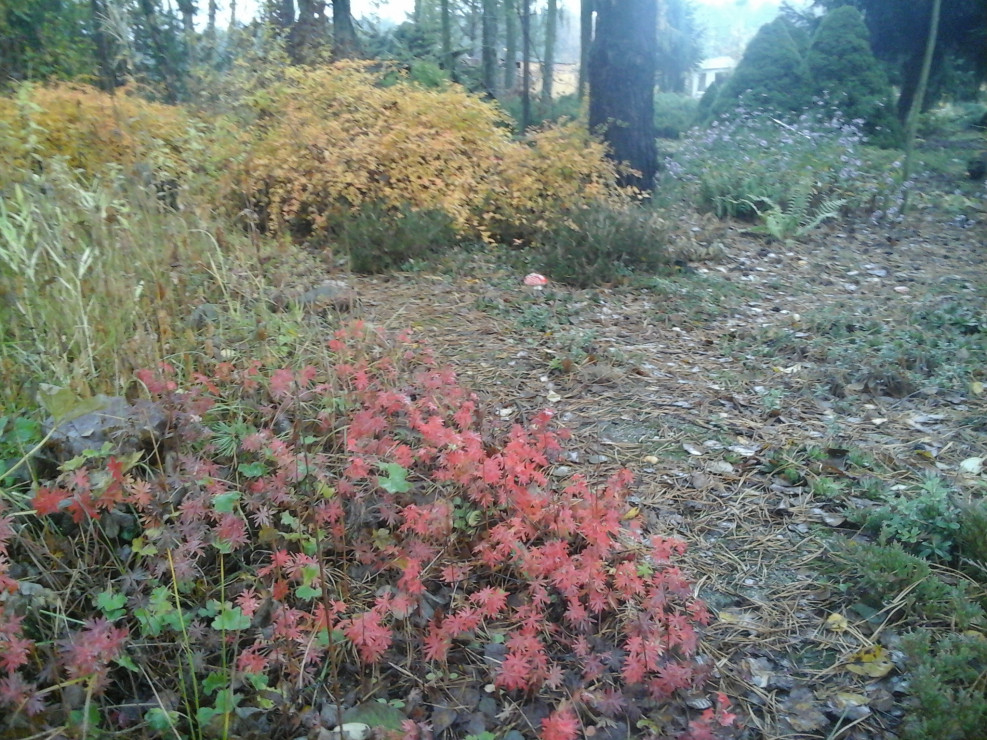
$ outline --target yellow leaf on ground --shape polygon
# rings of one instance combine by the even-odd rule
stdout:
[[[855,674],[871,678],[880,678],[888,674],[894,667],[887,650],[878,644],[860,650],[848,656],[848,662],[845,667],[849,671]]]
[[[864,695],[851,692],[841,691],[834,694],[831,699],[832,703],[836,709],[841,711],[860,706],[866,706],[869,702],[869,698]]]
[[[842,615],[838,613],[832,613],[826,620],[826,628],[832,631],[837,632],[845,631],[848,627],[848,620]]]

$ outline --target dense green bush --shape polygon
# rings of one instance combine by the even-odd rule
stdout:
[[[656,272],[671,262],[666,249],[667,232],[664,224],[651,213],[639,207],[617,209],[603,204],[573,212],[570,217],[545,229],[536,240],[534,261],[539,270],[558,282],[579,287],[586,287],[619,280],[634,272]]]
[[[700,105],[702,119],[708,121],[727,113],[739,105],[767,110],[786,117],[809,107],[813,100],[823,100],[849,121],[857,121],[871,142],[884,147],[897,146],[901,140],[901,130],[894,111],[891,85],[871,50],[867,28],[859,11],[849,5],[832,10],[823,17],[811,38],[804,30],[781,17],[763,27],[749,44],[734,74],[716,91],[708,91]]]
[[[747,46],[744,55],[731,77],[726,80],[716,97],[711,112],[714,117],[732,110],[742,98],[749,105],[777,112],[795,112],[803,109],[811,102],[810,86],[805,61],[794,36],[791,23],[780,17],[774,21],[763,26]]]
[[[335,227],[337,244],[349,255],[351,269],[358,273],[379,273],[400,268],[410,261],[423,259],[441,249],[451,247],[458,239],[451,217],[439,210],[416,210],[407,205],[392,208],[380,203],[367,203],[352,214],[341,218]]]
[[[655,132],[658,137],[672,139],[677,139],[695,123],[697,118],[698,101],[688,95],[679,93],[657,93],[655,97]]]
[[[864,131],[871,142],[883,146],[897,146],[901,140],[901,130],[894,111],[891,85],[871,50],[868,31],[860,11],[850,6],[833,9],[823,17],[813,38],[806,57],[813,94],[837,108],[849,120],[860,120]]]

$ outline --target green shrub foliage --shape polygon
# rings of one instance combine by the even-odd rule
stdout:
[[[750,104],[778,112],[794,112],[803,109],[810,101],[810,87],[805,62],[793,35],[790,23],[782,17],[762,27],[748,45],[743,56],[734,73],[723,85],[712,107],[713,116],[717,116],[732,109],[743,96]]]
[[[358,211],[339,220],[336,241],[349,256],[351,268],[354,272],[372,274],[400,268],[410,261],[424,259],[443,248],[448,248],[458,240],[452,219],[440,210],[416,210],[407,205],[389,208],[379,203],[369,203],[361,207]]]
[[[664,224],[652,213],[638,207],[618,209],[601,204],[574,212],[571,217],[544,230],[536,241],[536,263],[539,269],[558,282],[579,287],[586,287],[619,280],[634,272],[655,272],[670,263],[665,243],[667,232]]]
[[[836,107],[849,119],[862,121],[865,133],[874,144],[893,146],[900,142],[900,126],[894,113],[891,86],[881,66],[872,53],[867,28],[859,11],[851,6],[844,6],[827,13],[822,19],[807,54],[807,63],[813,94]]]

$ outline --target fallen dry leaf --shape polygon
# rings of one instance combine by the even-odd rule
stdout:
[[[842,615],[838,613],[831,613],[826,620],[826,628],[831,631],[838,632],[845,631],[849,625],[848,620]]]
[[[871,678],[880,678],[885,676],[895,667],[887,650],[878,644],[857,651],[848,657],[848,662],[844,667],[849,671],[855,674]]]

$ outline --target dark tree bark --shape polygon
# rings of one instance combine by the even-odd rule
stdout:
[[[531,0],[521,0],[522,6],[521,24],[522,36],[522,105],[521,128],[522,132],[527,129],[531,122],[531,110],[530,99],[531,95],[530,42],[530,22],[531,18],[530,5]]]
[[[274,0],[270,7],[271,19],[275,25],[286,32],[290,30],[295,21],[295,9],[294,0]]]
[[[177,0],[177,5],[182,16],[184,36],[187,57],[190,62],[196,61],[196,39],[194,18],[197,11],[195,0]]]
[[[581,0],[580,5],[580,54],[578,74],[577,97],[581,101],[585,95],[587,86],[587,72],[589,55],[593,34],[593,17],[595,6],[594,0]]]
[[[208,0],[207,9],[207,24],[204,35],[208,49],[207,51],[210,55],[215,53],[215,49],[217,30],[216,21],[218,10],[218,5],[217,0]]]
[[[546,110],[551,106],[553,95],[555,48],[556,42],[558,15],[558,0],[548,0],[546,12],[545,38],[544,53],[542,64],[542,82],[541,101]]]
[[[169,51],[164,31],[159,23],[156,0],[139,0],[139,8],[144,20],[150,42],[150,46],[154,63],[161,80],[163,88],[163,95],[165,102],[174,103],[178,100],[178,85],[179,75]]]
[[[518,24],[516,0],[504,0],[505,38],[504,85],[505,90],[509,93],[513,93],[516,87],[517,79],[518,34],[517,30]]]
[[[656,61],[657,0],[596,0],[597,21],[588,64],[589,101],[589,125],[592,131],[601,133],[610,148],[612,157],[636,170],[636,174],[625,173],[621,177],[622,182],[650,192],[657,169],[657,156],[654,131],[654,88]]]
[[[457,80],[455,69],[455,59],[452,47],[452,20],[451,15],[450,0],[441,0],[440,8],[441,22],[441,40],[442,64],[450,76],[453,81]]]
[[[483,0],[482,9],[482,74],[484,87],[487,94],[492,97],[496,97],[497,87],[497,64],[498,60],[497,49],[497,20],[498,4],[497,0]]]
[[[290,31],[288,39],[288,51],[293,64],[309,64],[317,62],[328,40],[328,21],[325,14],[326,0],[297,0],[298,15]],[[340,55],[338,48],[333,51],[335,56],[349,56],[349,54]]]
[[[93,25],[92,34],[95,47],[99,72],[100,88],[107,92],[111,92],[121,83],[117,74],[114,45],[104,26],[107,16],[107,9],[104,0],[90,0],[91,21]]]
[[[333,40],[334,44],[333,55],[337,58],[350,58],[359,55],[359,46],[352,16],[350,0],[332,0],[333,18]]]
[[[901,177],[902,183],[907,182],[910,176],[919,115],[923,107],[937,42],[941,12],[941,0],[933,0],[929,22],[929,29],[921,68],[915,91],[913,92],[911,106],[906,119],[905,138],[905,153]],[[909,191],[905,190],[901,211],[903,215],[908,207],[909,197]]]
[[[195,4],[195,0],[177,0],[177,5],[182,16],[184,32],[188,35],[193,35],[195,31],[194,24],[194,17],[197,11]]]

